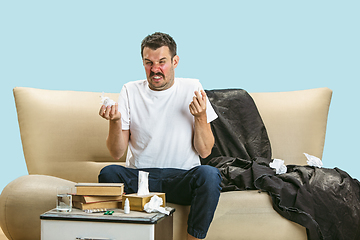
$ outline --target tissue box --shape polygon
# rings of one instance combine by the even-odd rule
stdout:
[[[165,193],[163,193],[151,192],[151,193],[146,195],[138,196],[137,193],[131,194],[123,195],[122,200],[122,209],[124,209],[125,202],[126,198],[128,198],[130,203],[130,210],[133,211],[144,211],[144,208],[145,204],[149,202],[152,196],[157,195],[157,196],[162,198],[163,200],[163,205],[161,205],[161,207],[165,207],[165,202],[166,204],[165,197]]]

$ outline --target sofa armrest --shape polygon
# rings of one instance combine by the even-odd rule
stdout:
[[[70,181],[50,176],[40,175],[27,175],[18,178],[8,184],[3,190],[0,196],[0,225],[4,233],[8,239],[16,239],[39,240],[41,231],[40,228],[40,215],[49,210],[56,207],[56,189],[60,186],[65,186],[74,187],[76,183]]]

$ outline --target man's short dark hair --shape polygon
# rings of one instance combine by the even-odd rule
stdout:
[[[141,44],[141,55],[143,58],[143,51],[145,47],[147,47],[153,50],[155,50],[163,46],[167,46],[169,48],[171,56],[171,59],[178,54],[176,52],[177,48],[176,43],[173,38],[169,35],[164,33],[158,32],[156,32],[144,38]]]

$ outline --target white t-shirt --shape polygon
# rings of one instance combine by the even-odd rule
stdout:
[[[198,91],[203,88],[197,79],[193,79],[175,78],[173,86],[168,89],[161,91],[154,91],[149,88],[147,80],[142,80],[126,83],[122,89],[119,98],[119,110],[122,116],[122,130],[130,130],[130,135],[126,166],[134,168],[171,168],[190,169],[201,164],[199,156],[192,144],[194,123],[194,116],[190,114],[189,105],[193,101],[194,91]],[[207,99],[207,119],[209,123],[218,117]]]

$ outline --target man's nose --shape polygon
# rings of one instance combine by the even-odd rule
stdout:
[[[155,73],[160,71],[160,67],[158,63],[157,65],[156,63],[152,65],[151,70],[151,71],[155,72]]]

